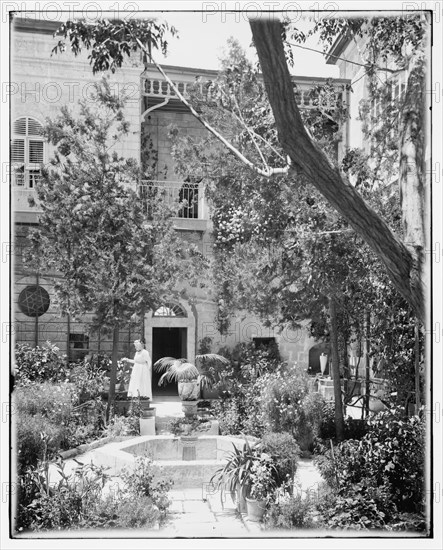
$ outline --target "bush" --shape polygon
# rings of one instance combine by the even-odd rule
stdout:
[[[383,529],[389,521],[396,517],[396,508],[390,497],[390,489],[388,484],[378,485],[374,481],[366,478],[347,489],[345,493],[341,491],[327,494],[322,497],[317,504],[317,508],[320,513],[321,523],[325,528],[362,530],[371,529]]]
[[[157,525],[161,520],[161,514],[158,508],[153,503],[151,498],[145,496],[141,496],[134,500],[125,500],[119,503],[115,511],[116,519],[116,527],[125,528],[129,528],[152,527]]]
[[[52,529],[103,528],[115,527],[122,528],[153,527],[163,520],[170,503],[167,494],[172,484],[166,481],[152,482],[152,461],[146,457],[141,457],[136,460],[135,472],[123,474],[124,486],[118,488],[115,494],[104,495],[103,487],[110,478],[103,467],[99,467],[92,464],[81,464],[68,476],[64,470],[64,462],[60,458],[56,464],[60,479],[57,483],[48,485],[49,460],[40,461],[36,468],[29,468],[19,479],[19,492],[16,531],[28,529],[39,531]]]
[[[369,480],[376,485],[389,487],[389,497],[400,512],[420,512],[423,506],[424,490],[424,420],[418,416],[406,418],[398,411],[390,412],[386,411],[378,414],[368,420],[367,425],[368,432],[360,441],[350,440],[343,442],[317,459],[317,464],[323,476],[331,485],[339,490],[350,491],[354,484]]]
[[[15,351],[15,380],[18,385],[27,384],[30,382],[59,382],[67,379],[69,372],[69,368],[67,367],[66,356],[59,354],[59,348],[47,341],[45,347],[32,348],[27,344],[17,344]]]
[[[310,528],[314,526],[313,514],[314,508],[313,504],[308,497],[304,498],[300,495],[290,495],[286,494],[277,501],[271,504],[265,513],[264,520],[264,524],[267,529],[288,529],[297,528],[302,529]]]
[[[172,488],[174,482],[165,480],[154,482],[154,477],[152,471],[152,467],[153,461],[151,457],[146,455],[136,458],[135,465],[131,472],[127,469],[123,469],[121,476],[125,485],[125,492],[133,496],[142,497],[149,497],[158,508],[161,514],[165,514],[170,502],[167,496],[167,492]]]
[[[81,361],[76,363],[71,370],[69,377],[70,381],[74,383],[79,394],[83,401],[101,396],[101,393],[104,392],[106,372],[110,362],[106,356],[96,354],[92,356],[88,356]]]
[[[296,369],[281,368],[267,377],[263,382],[261,398],[264,414],[264,423],[267,429],[274,432],[284,432],[291,433],[303,450],[311,449],[322,416],[321,412],[324,402],[323,398],[318,394],[309,392],[306,374]]]
[[[31,415],[40,414],[46,418],[51,422],[61,425],[68,422],[73,410],[73,404],[78,398],[78,394],[72,384],[66,382],[58,384],[54,384],[50,382],[34,383],[27,386],[17,388],[14,393],[14,403],[17,409],[17,414],[26,413]]]
[[[28,467],[35,467],[39,460],[43,460],[45,456],[52,457],[57,453],[66,434],[66,427],[49,422],[43,415],[39,414],[32,415],[24,412],[18,414],[16,421],[16,437],[17,459],[17,467],[19,474],[23,473]]]
[[[271,456],[275,467],[275,480],[277,487],[292,480],[295,474],[300,451],[299,447],[293,437],[287,433],[268,433],[263,436],[262,445],[263,451]]]
[[[324,403],[322,409],[322,413],[318,431],[318,437],[322,440],[327,440],[332,439],[335,443],[336,439],[335,415],[334,404]],[[368,431],[367,425],[364,419],[354,419],[349,416],[344,419],[344,425],[343,434],[345,440],[349,439],[360,440]]]

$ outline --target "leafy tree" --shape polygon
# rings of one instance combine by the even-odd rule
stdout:
[[[423,145],[424,73],[427,22],[422,15],[410,14],[400,17],[375,19],[376,23],[366,21],[326,20],[322,29],[324,38],[330,43],[337,32],[361,33],[368,37],[367,46],[370,56],[367,70],[377,71],[379,63],[391,58],[403,66],[408,62],[411,69],[406,93],[407,107],[403,114],[401,137],[401,151],[400,186],[405,197],[412,197],[403,204],[404,221],[409,230],[403,241],[392,230],[383,218],[372,209],[307,132],[295,100],[293,86],[286,60],[288,30],[279,20],[252,20],[250,24],[259,59],[266,91],[273,112],[260,114],[273,117],[284,154],[278,153],[278,160],[261,152],[258,136],[250,133],[251,141],[258,153],[259,161],[251,160],[200,115],[183,96],[152,56],[152,49],[165,46],[164,36],[168,29],[167,25],[150,21],[114,23],[101,21],[94,25],[69,21],[60,27],[60,33],[69,40],[72,51],[77,55],[83,47],[92,50],[89,58],[94,72],[121,67],[124,57],[139,47],[149,61],[153,62],[179,98],[213,135],[246,166],[258,174],[269,178],[277,174],[303,175],[349,223],[379,258],[396,288],[415,310],[417,315],[424,321],[424,293],[427,281],[424,256],[426,234],[424,215],[424,149]],[[65,42],[60,41],[55,50],[65,50]],[[236,113],[237,118],[241,123],[242,113]],[[410,204],[419,204],[417,209]]]
[[[187,247],[173,227],[171,220],[172,211],[159,200],[150,206],[148,218],[146,205],[133,189],[140,176],[136,161],[119,156],[114,147],[128,131],[129,126],[124,117],[124,99],[113,95],[108,82],[104,79],[96,88],[95,101],[81,101],[78,115],[63,107],[59,116],[53,120],[47,119],[45,135],[54,148],[54,157],[37,188],[37,199],[41,211],[38,228],[30,235],[32,246],[31,261],[38,270],[52,270],[62,276],[55,279],[55,291],[61,313],[77,317],[89,313],[94,314],[90,329],[107,331],[113,335],[112,365],[110,379],[109,404],[114,400],[115,392],[119,331],[130,322],[134,315],[143,316],[144,312],[159,305],[163,298],[172,294],[178,281],[185,276],[191,284],[196,281],[193,276],[203,265],[200,254],[191,246]]]

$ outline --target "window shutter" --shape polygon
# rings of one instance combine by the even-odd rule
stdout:
[[[11,155],[11,159],[12,163],[22,163],[22,165],[25,161],[25,140],[23,139],[14,139],[12,142]]]
[[[42,132],[43,128],[41,124],[33,119],[29,118],[28,119],[28,135],[32,135],[37,136],[42,135]]]
[[[22,135],[26,135],[26,125],[27,119],[26,117],[22,117],[14,122],[14,134]]]
[[[42,164],[43,162],[43,142],[41,141],[30,140],[29,143],[29,162],[31,163]]]

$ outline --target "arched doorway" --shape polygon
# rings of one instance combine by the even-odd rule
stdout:
[[[179,358],[184,357],[193,362],[195,359],[195,319],[194,314],[181,303],[177,302],[166,302],[156,310],[147,315],[145,321],[145,333],[146,345],[151,354],[153,364],[162,357],[172,357]],[[158,384],[161,374],[153,371],[152,387],[154,395],[177,395],[177,383],[172,383],[159,387]]]

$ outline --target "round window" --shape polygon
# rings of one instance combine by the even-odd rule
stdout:
[[[38,317],[44,314],[48,310],[50,303],[49,293],[42,287],[38,285],[29,285],[19,294],[18,304],[21,311],[26,315],[30,317]]]

